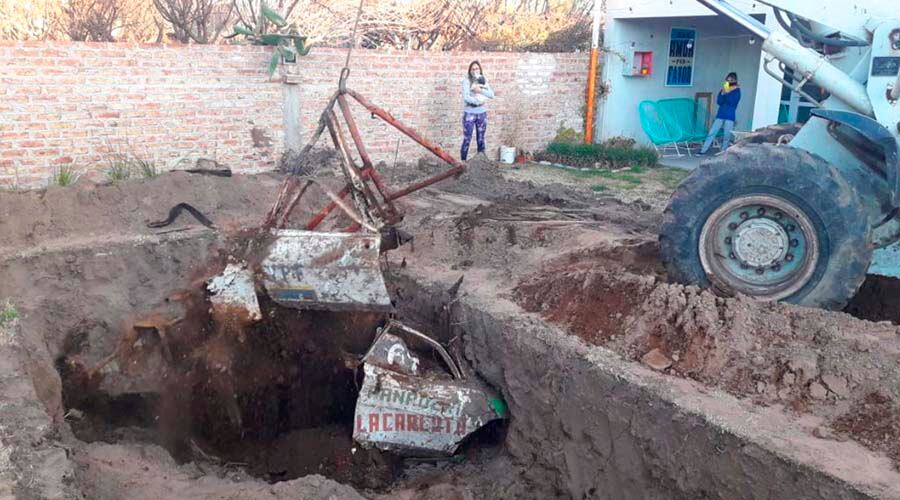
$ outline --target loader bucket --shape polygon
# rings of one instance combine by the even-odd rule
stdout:
[[[322,232],[283,229],[274,231],[275,239],[267,256],[262,263],[263,283],[269,296],[277,303],[283,306],[300,309],[339,311],[390,311],[392,306],[379,263],[380,236],[375,234]]]

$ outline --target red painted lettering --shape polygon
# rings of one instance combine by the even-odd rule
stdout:
[[[436,433],[441,432],[442,426],[441,417],[437,416],[432,416],[431,421],[432,426],[430,430],[430,432]]]
[[[464,416],[462,417],[457,419],[456,432],[456,434],[461,436],[466,434],[466,417]]]
[[[451,423],[452,419],[448,417],[445,417],[445,421],[446,427],[444,432],[448,433],[448,434],[452,432],[452,430]]]
[[[405,414],[399,413],[394,415],[395,421],[395,425],[396,431],[405,431]]]
[[[364,432],[365,430],[362,426],[362,416],[357,414],[356,419],[356,431],[359,432]]]
[[[412,414],[408,414],[406,418],[407,420],[407,427],[410,432],[419,432],[419,424],[417,416]]]
[[[370,414],[369,417],[369,432],[377,432],[379,429],[379,415],[377,414]]]
[[[393,427],[392,423],[389,422],[389,417],[393,417],[393,414],[387,413],[386,413],[382,415],[382,428],[384,432],[393,431]]]

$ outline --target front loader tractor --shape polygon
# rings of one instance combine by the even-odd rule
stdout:
[[[767,72],[800,93],[808,82],[825,89],[828,97],[815,103],[811,118],[787,145],[761,144],[738,145],[702,164],[677,187],[666,209],[660,235],[661,253],[671,280],[709,288],[724,296],[743,294],[759,299],[841,310],[860,287],[868,272],[900,278],[900,251],[891,246],[900,240],[900,163],[897,156],[900,137],[900,21],[876,13],[888,3],[877,0],[827,3],[799,0],[768,1],[783,30],[769,28],[725,0],[697,0],[718,14],[729,17],[763,41]],[[793,83],[782,80],[784,70],[793,71]],[[778,70],[768,67],[776,62]]]

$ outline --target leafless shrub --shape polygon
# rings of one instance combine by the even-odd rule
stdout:
[[[171,37],[177,41],[184,43],[193,42],[203,44],[215,43],[223,32],[231,23],[233,16],[234,8],[232,2],[217,0],[153,0],[153,4],[164,21],[170,25],[173,31]]]
[[[79,41],[115,42],[114,34],[120,15],[120,2],[116,0],[70,0],[68,6],[64,8],[63,22],[65,23],[65,30],[71,40]]]

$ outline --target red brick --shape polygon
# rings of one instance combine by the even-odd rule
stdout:
[[[31,153],[32,156],[42,157],[59,155],[61,152],[57,149],[39,149],[35,150],[32,150]]]
[[[54,161],[95,164],[103,160],[110,142],[122,148],[128,145],[151,157],[177,159],[189,149],[198,149],[253,170],[271,168],[283,135],[281,84],[265,74],[270,47],[140,44],[13,42],[0,44],[0,56],[15,60],[13,70],[0,76],[0,100],[7,111],[0,113],[0,129],[13,122],[15,126],[0,134],[0,155],[20,168],[28,182],[43,181]],[[351,86],[451,151],[457,148],[460,140],[458,117],[461,110],[457,85],[470,59],[481,59],[497,90],[509,95],[517,89],[520,54],[502,53],[487,54],[469,53],[440,54],[393,51],[360,51],[354,54]],[[524,109],[521,144],[531,150],[542,147],[560,123],[578,126],[582,118],[577,115],[584,89],[587,54],[556,55],[552,95],[527,99],[542,104]],[[337,71],[346,53],[341,49],[316,48],[304,62],[302,118],[307,138],[329,94],[334,90]],[[392,159],[399,135],[387,125],[370,119],[357,109],[353,112],[376,159]],[[500,101],[490,109],[496,126],[489,129],[489,139],[493,144],[500,133],[505,114],[523,107]],[[255,125],[268,131],[275,147],[266,152],[253,148],[249,130]],[[394,70],[406,66],[419,84],[413,92],[392,92],[384,90],[404,83]],[[417,146],[405,139],[400,142],[402,155],[424,154]],[[533,71],[544,71],[548,64],[532,63]],[[30,149],[12,148],[20,142],[31,143]],[[53,65],[42,65],[50,53]]]

